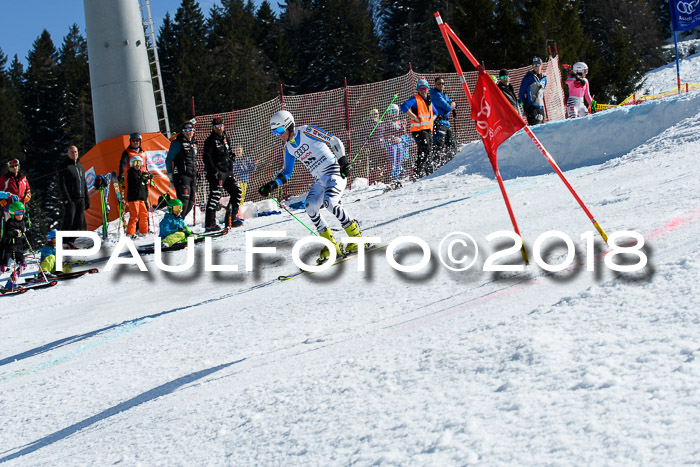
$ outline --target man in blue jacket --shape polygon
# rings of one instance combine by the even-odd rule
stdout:
[[[441,77],[437,77],[434,82],[434,86],[430,91],[430,98],[438,114],[435,123],[433,134],[434,163],[438,166],[454,157],[458,143],[450,126],[449,117],[450,112],[456,108],[456,103],[444,92],[445,84],[445,79]]]
[[[528,121],[528,125],[534,125],[544,123],[545,119],[544,100],[544,93],[547,82],[546,78],[542,73],[543,60],[536,56],[532,61],[532,70],[527,73],[523,78],[521,82],[518,97],[523,104],[523,108]]]

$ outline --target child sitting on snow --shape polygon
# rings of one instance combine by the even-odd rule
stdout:
[[[42,271],[48,275],[56,274],[55,266],[56,260],[55,256],[56,254],[56,230],[52,230],[47,235],[47,242],[40,250],[40,270],[37,275],[37,277],[43,277]],[[63,273],[68,273],[72,272],[72,265],[69,263],[64,263],[62,270]]]
[[[185,224],[184,220],[181,216],[183,208],[183,203],[178,199],[170,199],[168,211],[159,224],[159,232],[162,243],[162,247],[169,247],[175,244],[187,242],[187,237],[192,234],[191,229]]]

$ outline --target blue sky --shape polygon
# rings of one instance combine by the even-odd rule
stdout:
[[[26,64],[26,55],[32,47],[32,44],[45,28],[50,33],[55,45],[59,48],[70,26],[75,22],[79,27],[81,32],[85,37],[85,24],[83,4],[83,0],[0,0],[0,4],[3,8],[0,17],[0,47],[10,61],[15,54]],[[150,0],[151,10],[157,34],[163,18],[168,11],[172,17],[182,0]],[[198,0],[205,17],[214,4],[221,4],[216,0]],[[270,2],[275,10],[278,2],[274,0]],[[259,5],[262,0],[255,0],[254,4]]]

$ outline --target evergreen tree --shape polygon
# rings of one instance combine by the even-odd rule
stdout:
[[[241,0],[222,0],[222,7],[213,7],[210,13],[208,43],[211,62],[210,85],[210,103],[206,113],[221,112],[251,107],[270,98],[265,83],[265,75],[261,65],[256,59],[258,49],[255,44],[255,9],[251,0],[245,3]]]
[[[429,71],[428,66],[424,63],[427,59],[420,44],[423,39],[420,33],[421,26],[424,21],[424,2],[420,0],[381,0],[380,9],[380,21],[381,39],[380,44],[387,63],[385,73],[385,79],[403,75],[409,71],[409,65],[418,70]]]
[[[33,196],[31,204],[32,235],[35,240],[40,240],[46,231],[57,226],[60,215],[60,203],[57,196],[56,177],[55,169],[58,158],[64,154],[67,143],[64,137],[62,114],[63,93],[60,87],[60,73],[57,52],[49,32],[45,30],[35,41],[27,57],[27,69],[24,77],[23,96],[26,122],[28,130],[25,144],[27,159],[27,174],[30,178]]]
[[[501,60],[499,56],[499,50],[493,46],[495,7],[493,0],[458,0],[451,5],[450,26],[479,61],[483,62],[487,68],[496,68],[500,67]],[[473,69],[471,65],[466,65],[463,70],[469,71]]]
[[[266,88],[269,96],[275,96],[279,91],[279,85],[284,79],[281,75],[292,61],[293,57],[293,52],[288,42],[286,41],[280,20],[275,15],[268,1],[264,0],[256,12],[254,32],[255,44],[258,49],[257,60],[265,77]]]
[[[580,15],[583,21],[583,28],[592,39],[593,43],[589,52],[591,59],[585,61],[589,64],[591,86],[596,92],[598,100],[602,102],[619,102],[640,87],[639,80],[645,72],[658,66],[662,63],[661,44],[661,29],[654,17],[646,0],[627,0],[623,2],[612,2],[608,0],[587,0],[581,3]]]
[[[312,92],[341,87],[346,77],[349,84],[361,84],[378,80],[381,76],[380,59],[371,6],[366,0],[323,0],[312,3],[311,19],[304,27],[309,38],[325,38],[318,41],[306,40],[313,47],[306,47],[297,55],[304,65],[303,72],[298,75],[297,81],[301,86],[302,92]]]
[[[4,117],[0,121],[0,173],[4,173],[6,161],[17,157],[23,164],[25,159],[23,154],[22,147],[24,125],[20,91],[12,75],[16,70],[17,66],[21,67],[16,56],[9,71],[6,67],[8,58],[0,48],[0,106],[5,112]]]
[[[286,0],[285,4],[279,4],[283,9],[279,21],[283,35],[283,41],[286,46],[287,50],[276,57],[280,78],[284,85],[284,93],[289,94],[298,94],[303,93],[297,79],[305,65],[298,57],[310,57],[313,46],[319,41],[311,41],[308,28],[312,18],[312,0]]]
[[[173,22],[167,14],[161,27],[157,43],[159,50],[159,59],[168,109],[168,115],[172,128],[179,128],[184,122],[192,117],[191,97],[194,97],[196,103],[200,109],[196,109],[198,113],[207,108],[207,92],[210,82],[210,78],[207,67],[206,32],[205,20],[197,0],[183,0],[176,12]]]
[[[63,138],[69,145],[75,145],[78,149],[80,154],[84,154],[95,145],[95,137],[90,84],[89,69],[87,53],[87,43],[85,39],[80,33],[77,25],[73,23],[64,39],[59,54],[60,87],[63,92],[64,133]]]
[[[493,49],[488,66],[493,69],[505,68],[510,69],[522,66],[532,53],[524,47],[523,38],[525,35],[525,29],[520,19],[521,17],[520,3],[513,0],[499,0],[496,4],[494,11],[495,17],[492,36]]]

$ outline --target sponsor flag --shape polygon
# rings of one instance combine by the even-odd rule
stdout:
[[[700,25],[700,0],[670,0],[673,31],[683,31],[692,29]]]
[[[482,139],[489,157],[495,159],[498,146],[516,132],[525,126],[524,122],[503,95],[498,87],[484,70],[480,69],[476,86],[473,94],[471,118],[476,121],[476,129]]]

